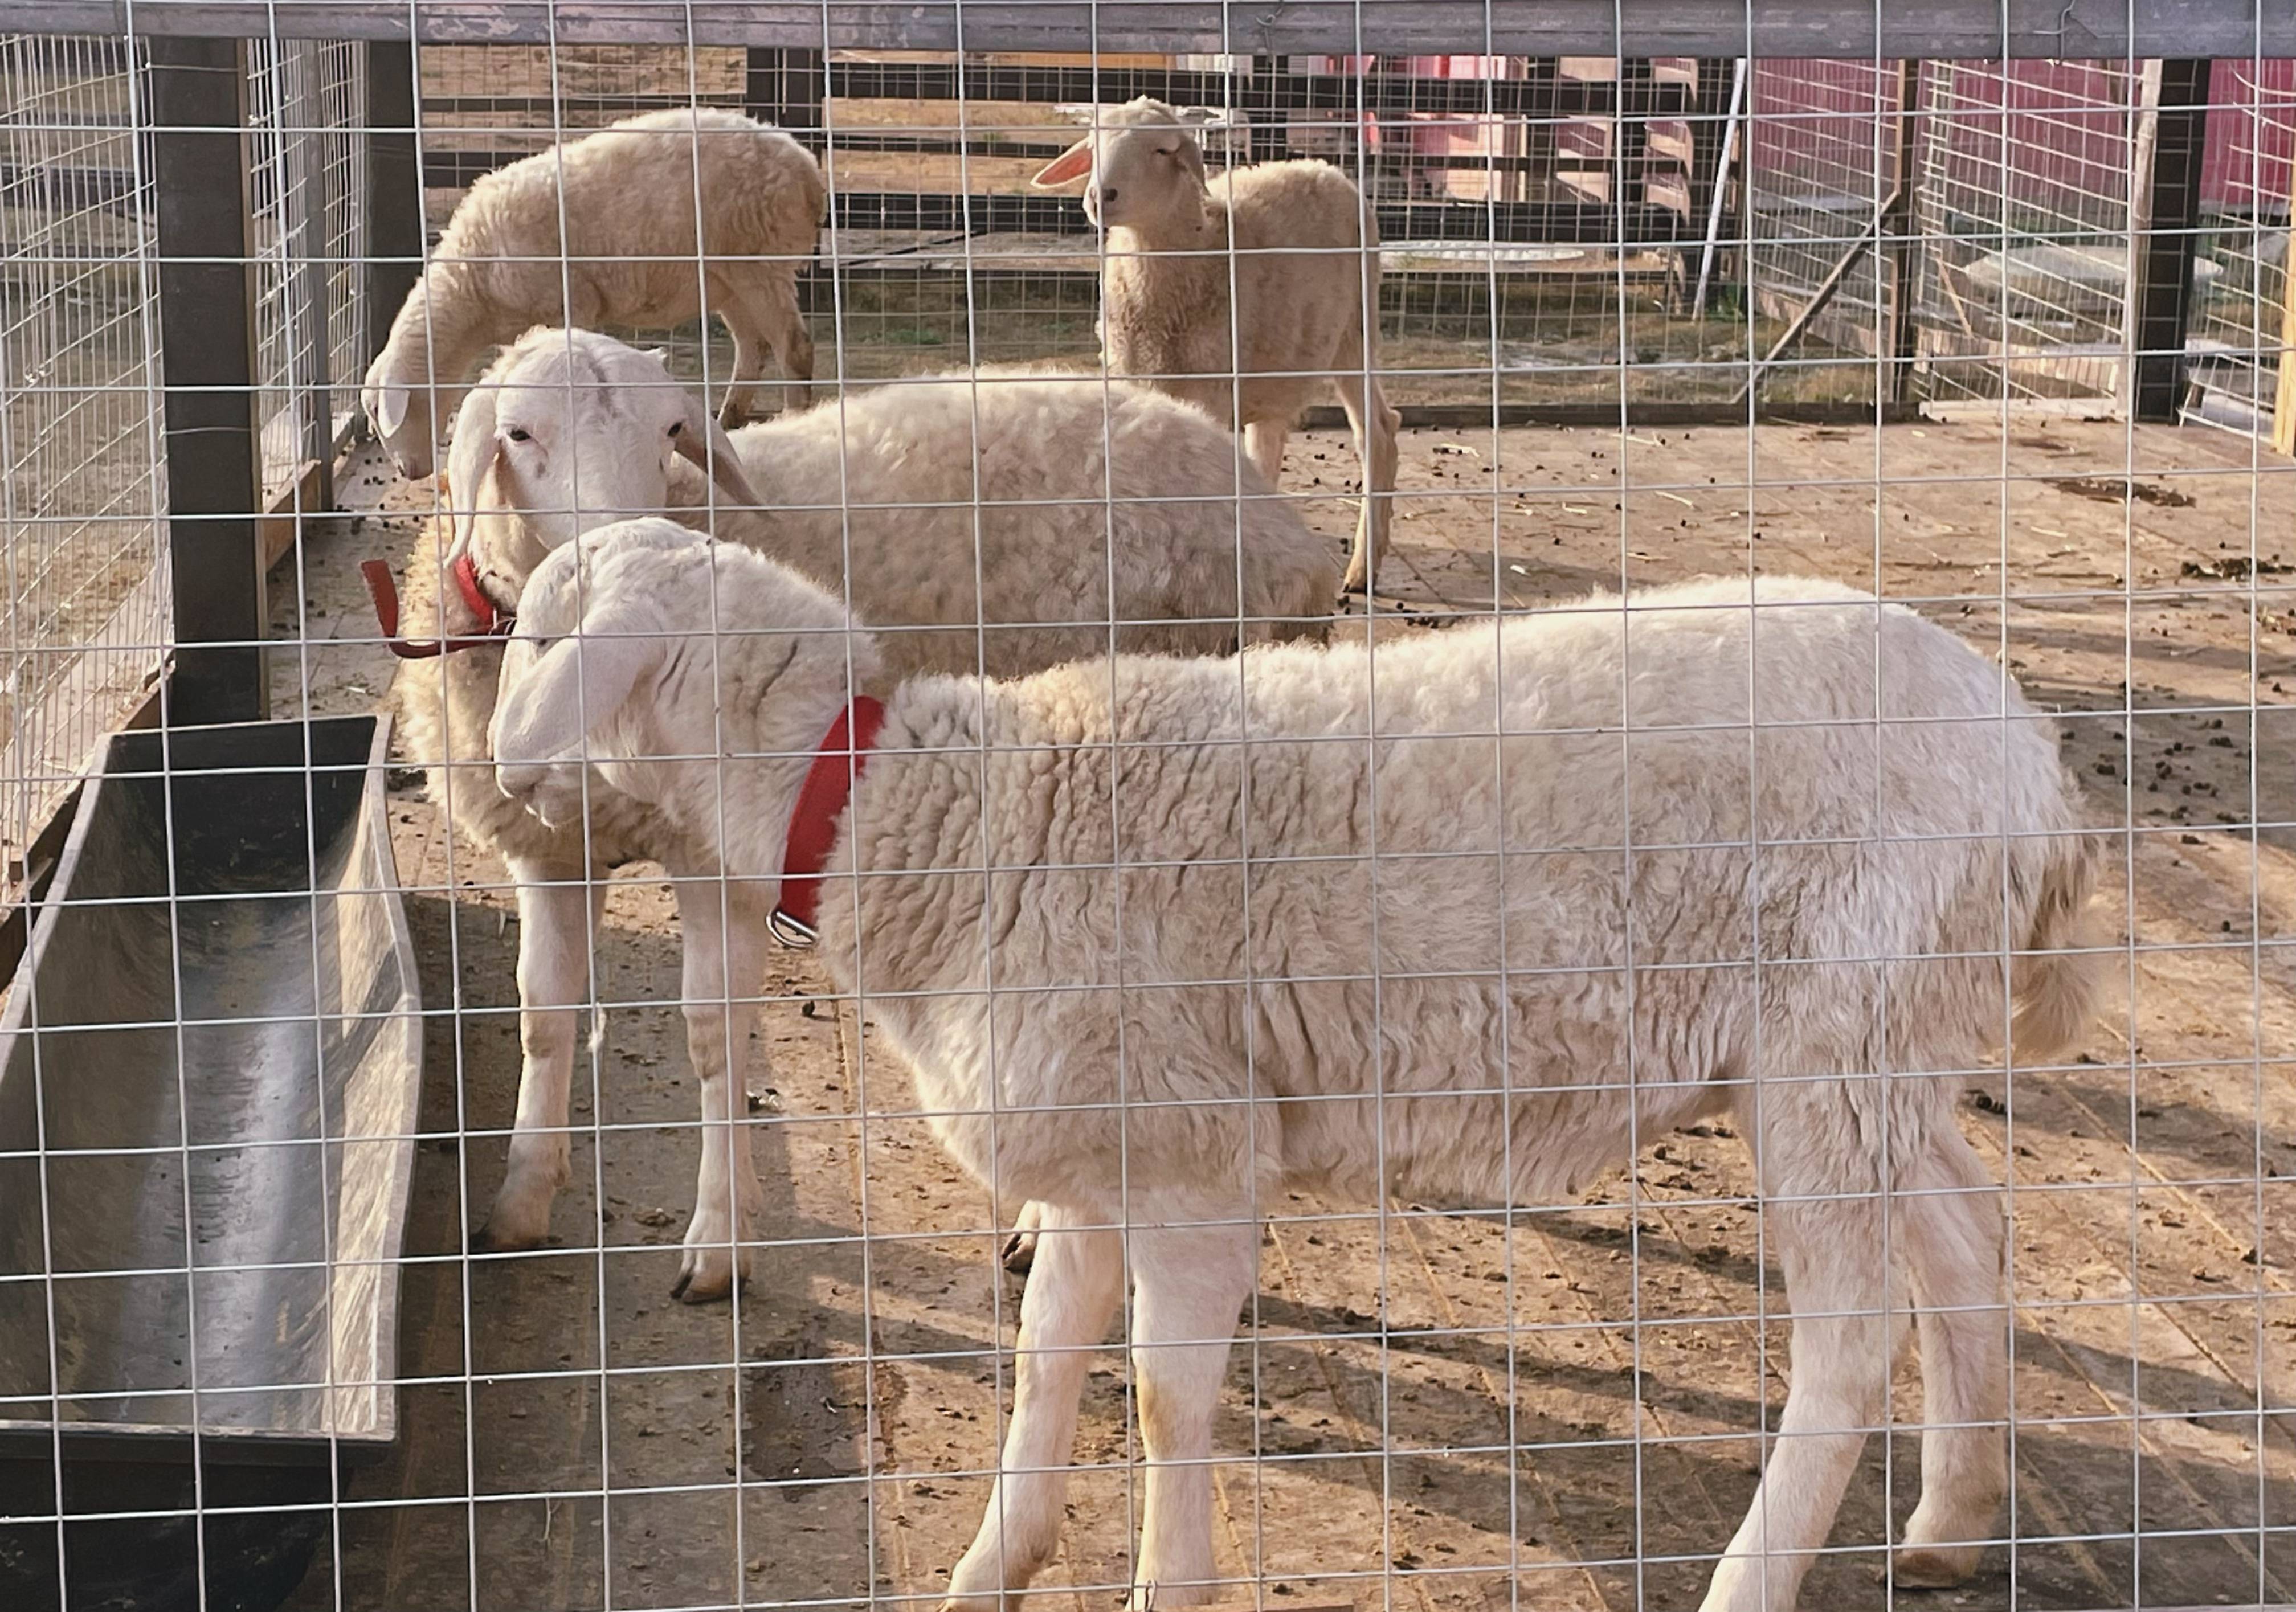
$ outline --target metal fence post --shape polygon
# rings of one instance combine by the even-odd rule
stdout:
[[[162,37],[149,44],[175,655],[167,711],[170,723],[189,724],[260,719],[267,713],[265,568],[259,526],[264,479],[255,393],[257,267],[250,236],[247,47],[242,40]]]
[[[2130,393],[2131,413],[2138,421],[2173,421],[2178,417],[2184,387],[2185,331],[2190,308],[2194,259],[2198,243],[2210,61],[2170,58],[2158,63],[2158,102],[2147,110],[2152,134],[2149,164],[2140,152],[2136,177],[2142,194],[2131,198],[2142,212],[2131,222],[2129,298],[2124,317],[2130,322],[2134,356]]]
[[[418,163],[414,48],[410,44],[377,41],[365,46],[367,101],[366,209],[368,232],[365,290],[365,321],[364,357],[369,360],[384,346],[396,315],[419,278],[424,246],[422,184]]]

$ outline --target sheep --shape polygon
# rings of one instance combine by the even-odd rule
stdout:
[[[1226,122],[1228,114],[1144,98],[1097,111],[1096,129],[1037,173],[1031,183],[1051,190],[1085,179],[1084,209],[1109,233],[1102,274],[1101,340],[1105,367],[1195,403],[1233,428],[1240,418],[1249,454],[1271,486],[1279,483],[1286,432],[1326,380],[1346,412],[1364,471],[1364,497],[1345,588],[1368,593],[1387,547],[1400,414],[1388,405],[1377,377],[1380,261],[1375,214],[1344,172],[1318,160],[1253,164],[1208,180],[1195,130]]]
[[[729,427],[746,418],[770,348],[800,398],[813,372],[814,347],[800,308],[796,282],[801,261],[813,256],[825,216],[826,190],[816,160],[792,137],[732,110],[701,107],[642,113],[480,176],[458,206],[365,376],[361,399],[367,420],[407,479],[430,474],[439,419],[451,419],[468,375],[486,352],[539,322],[668,327],[711,311],[726,322],[735,352],[720,419]],[[697,250],[696,213],[709,223]]]
[[[1039,1240],[1021,1314],[1014,1407],[984,1521],[951,1576],[947,1612],[1008,1608],[1055,1551],[1080,1381],[1126,1288],[1147,1475],[1134,1608],[1211,1596],[1210,1429],[1232,1332],[1253,1286],[1259,1214],[1289,1189],[1467,1208],[1554,1205],[1669,1128],[1726,1114],[1748,1139],[1794,1314],[1792,1386],[1755,1500],[1710,1580],[1708,1612],[1786,1608],[1829,1528],[1917,1304],[1924,1397],[1923,1493],[1892,1562],[1898,1585],[1953,1583],[1971,1573],[2003,1499],[2007,1327],[2000,1192],[1954,1118],[1961,1073],[2007,1032],[2021,1060],[2050,1056],[2077,1040],[2097,1005],[2093,846],[2051,729],[1997,667],[1911,611],[1825,582],[1772,577],[1692,583],[1387,642],[1270,646],[1226,660],[1119,657],[1002,683],[945,675],[906,681],[885,701],[847,800],[813,803],[836,824],[817,924],[822,961],[914,1075],[916,1104],[955,1161],[1002,1199],[1039,1206]],[[677,817],[759,907],[772,901],[815,748],[841,778],[840,719],[873,657],[836,600],[786,568],[655,521],[599,528],[534,574],[494,721],[498,786],[546,813],[590,773]]]
[[[1177,653],[1217,652],[1238,638],[1317,631],[1337,592],[1337,567],[1324,543],[1236,457],[1234,439],[1193,408],[1140,389],[1093,378],[982,378],[880,389],[730,434],[720,432],[656,356],[592,332],[541,329],[515,342],[466,397],[449,452],[447,486],[455,521],[444,561],[414,566],[407,619],[468,637],[514,607],[531,568],[584,526],[675,504],[680,517],[776,554],[842,592],[849,551],[852,596],[884,620],[938,627],[888,636],[890,671],[1029,671],[1109,646],[1109,576],[1115,578],[1119,643]],[[673,875],[685,929],[688,1039],[709,1116],[728,1113],[726,1047],[744,1048],[752,1012],[727,1001],[715,888],[688,882],[705,868],[690,847],[608,790],[593,790],[589,831],[547,830],[468,779],[482,764],[502,655],[495,647],[406,663],[399,693],[402,753],[429,768],[433,792],[471,840],[500,852],[519,890],[522,1075],[508,1169],[473,1245],[484,1250],[534,1247],[546,1235],[551,1202],[570,1167],[566,1126],[576,1024],[605,872],[627,860],[660,859]],[[708,1132],[676,1293],[696,1302],[728,1293],[743,1262],[728,1253],[750,1207],[725,1201],[724,1135]],[[466,557],[485,611],[437,582]],[[734,996],[754,991],[763,965],[747,954],[733,959]]]

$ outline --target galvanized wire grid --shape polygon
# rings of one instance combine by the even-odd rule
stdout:
[[[0,175],[0,353],[5,356],[5,413],[0,413],[0,489],[6,538],[0,562],[0,891],[18,895],[22,858],[95,743],[135,697],[165,632],[167,597],[159,566],[158,395],[152,359],[157,317],[149,275],[150,218],[133,141],[135,49],[119,41],[15,35],[0,41],[0,102],[4,102],[5,171]]]
[[[2232,438],[2132,421],[2128,180],[2144,115],[2144,62],[1753,61],[834,53],[793,63],[726,46],[425,45],[415,51],[424,220],[433,240],[471,180],[631,110],[696,102],[779,113],[816,94],[840,212],[808,279],[818,396],[1008,359],[1090,361],[1100,247],[1021,208],[1028,176],[1076,124],[1055,102],[1000,93],[1019,69],[1223,74],[1248,102],[1268,76],[1392,77],[1399,88],[1371,116],[1325,106],[1265,108],[1211,162],[1288,153],[1340,163],[1375,199],[1453,233],[1389,242],[1382,380],[1430,424],[1408,431],[1396,550],[1380,589],[1334,630],[1398,637],[1697,572],[1816,572],[1873,588],[1962,632],[2065,719],[2065,751],[2112,835],[2108,896],[2127,999],[2096,1028],[2078,1064],[1948,1071],[1967,1088],[1966,1129],[2011,1186],[2013,1505],[1963,1606],[2072,1608],[2288,1600],[2289,1123],[2296,598],[2285,462],[2268,450],[2277,390],[2290,190],[2284,65],[2220,63],[2209,149],[2230,174],[2188,315],[2193,413]],[[1018,1290],[993,1268],[1016,1205],[995,1201],[949,1168],[882,1042],[817,969],[775,957],[746,1095],[767,1194],[747,1297],[735,1307],[667,1304],[698,1146],[668,888],[651,867],[599,882],[583,942],[600,1040],[576,1058],[570,1179],[550,1242],[474,1255],[465,1244],[500,1177],[521,1053],[515,952],[535,921],[498,860],[455,837],[486,770],[391,800],[394,845],[423,957],[428,1084],[403,1284],[398,1451],[318,1498],[0,1508],[0,1564],[85,1561],[66,1518],[280,1520],[317,1562],[290,1605],[692,1608],[932,1604],[987,1496],[1005,1423]],[[1301,1190],[1265,1212],[1259,1276],[1226,1375],[1216,1436],[1222,1599],[1263,1606],[1628,1607],[1697,1594],[1752,1487],[1792,1365],[1742,1138],[1712,1125],[1636,1139],[1636,1165],[1581,1199],[1459,1219],[1414,1203],[1340,1205]],[[150,199],[140,185],[98,204],[80,171],[139,172],[133,45],[19,36],[7,43],[7,774],[10,848],[29,843],[113,705],[29,733],[59,687],[118,660],[140,676],[171,642],[165,590],[97,624],[163,562],[164,499]],[[348,436],[370,327],[365,46],[258,42],[250,78],[263,462],[273,491]],[[385,662],[344,561],[379,549],[403,576],[424,565],[432,486],[397,487],[361,534],[308,532],[280,611],[275,716],[362,708],[381,694]],[[1142,1482],[1130,1366],[1112,1347],[1095,1359],[1052,1600],[1104,1599],[1129,1587]],[[1918,1474],[1919,1398],[1902,1379],[1804,1603],[1874,1600]],[[1459,82],[1674,85],[1636,117],[1461,110]],[[1295,437],[1284,489],[1335,541],[1349,529],[1355,454],[1342,430]],[[0,1394],[62,1421],[107,1420],[149,1387],[73,1378],[65,1339]],[[1590,206],[1615,225],[1610,241],[1492,240],[1500,205]],[[57,1268],[0,1272],[13,1302],[83,1279],[195,1286],[195,1253],[102,1276]],[[703,322],[667,337],[677,372],[718,396],[733,361],[724,333]],[[952,71],[951,94],[841,95],[898,66]],[[138,1150],[41,1141],[43,1174]],[[1756,368],[1830,277],[1841,282],[1802,339]],[[1697,206],[1696,152],[1722,151],[1723,205]],[[1674,224],[1626,227],[1628,196],[1655,197]],[[1831,410],[1802,425],[1755,423],[1754,405]],[[234,1605],[215,1550],[197,1602]],[[1717,847],[1603,844],[1621,856],[1687,856]],[[188,933],[202,896],[164,899]]]

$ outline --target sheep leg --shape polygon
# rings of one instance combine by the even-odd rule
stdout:
[[[1289,425],[1281,421],[1253,421],[1244,425],[1243,437],[1247,454],[1271,487],[1279,487]]]
[[[533,1248],[546,1238],[552,1199],[570,1175],[570,1095],[578,1013],[590,988],[589,943],[603,911],[606,890],[603,880],[585,883],[585,871],[512,863],[509,870],[517,888],[520,924],[517,972],[522,1059],[517,1112],[506,1172],[483,1224],[471,1238],[472,1248],[486,1251]]]
[[[761,288],[756,299],[764,316],[763,329],[785,378],[782,392],[783,412],[800,411],[809,403],[816,360],[815,347],[800,306],[793,269]]]
[[[1369,593],[1388,546],[1392,502],[1398,462],[1399,413],[1388,404],[1376,376],[1367,372],[1340,376],[1336,381],[1341,405],[1347,415],[1363,470],[1364,493],[1356,542],[1343,585],[1344,592]]]
[[[1057,1546],[1081,1390],[1093,1352],[1103,1341],[1123,1289],[1123,1250],[1119,1234],[1111,1228],[1078,1229],[1105,1217],[1041,1205],[1036,1264],[1023,1298],[1015,1354],[1013,1408],[987,1510],[973,1542],[955,1567],[943,1612],[996,1612],[1020,1600],[1020,1593],[1050,1559]]]
[[[763,978],[767,933],[762,906],[744,891],[707,873],[679,869],[673,880],[683,938],[682,993],[689,1058],[701,1087],[702,1118],[695,1206],[684,1241],[685,1253],[671,1297],[693,1304],[729,1297],[748,1272],[742,1239],[755,1230],[764,1204],[745,1117],[747,1080],[742,1077],[758,1010],[753,998]]]
[[[756,395],[767,370],[767,354],[772,352],[792,383],[783,386],[783,408],[800,407],[809,396],[809,382],[814,367],[814,347],[799,305],[793,279],[742,282],[724,287],[724,300],[718,306],[735,348],[734,372],[720,407],[720,424],[732,430],[755,415]]]
[[[1243,1213],[1235,1224],[1165,1226],[1131,1232],[1136,1305],[1131,1330],[1136,1389],[1146,1466],[1143,1530],[1130,1605],[1132,1611],[1211,1601],[1218,1592],[1212,1545],[1211,1428],[1238,1315],[1255,1282],[1259,1227]]]
[[[1043,1205],[1032,1201],[1023,1205],[1014,1222],[1013,1229],[1000,1250],[1000,1263],[1007,1273],[1025,1277],[1032,1267],[1043,1212]]]
[[[1792,1386],[1751,1507],[1716,1569],[1702,1612],[1792,1612],[1800,1583],[1829,1532],[1869,1429],[1884,1411],[1896,1329],[1883,1313],[1889,1288],[1878,1198],[1765,1204],[1764,1210],[1776,1235],[1792,1308]],[[1804,1159],[1830,1145],[1817,1128],[1772,1125],[1767,1152]],[[1872,1190],[1806,1174],[1789,1189],[1769,1185],[1767,1191],[1833,1193]]]
[[[2005,1235],[1998,1186],[1948,1118],[1916,1185],[1946,1191],[1915,1194],[1900,1201],[1898,1222],[1923,1313],[1918,1316],[1925,1428],[1922,1440],[1922,1495],[1891,1567],[1899,1587],[1944,1587],[1964,1583],[1977,1567],[1983,1542],[1993,1536],[2008,1485],[2005,1439],[2009,1364],[2006,1312],[2002,1306]]]
[[[758,382],[765,379],[765,355],[772,345],[765,337],[765,322],[745,279],[739,282],[709,282],[709,306],[726,323],[726,334],[733,338],[733,374],[726,378],[726,394],[718,401],[718,424],[729,430],[749,422],[758,402]]]

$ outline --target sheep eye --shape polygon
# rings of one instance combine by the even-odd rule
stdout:
[[[677,437],[681,434],[683,428],[683,421],[673,423],[668,430],[668,435],[673,438]]]
[[[512,427],[506,433],[509,440],[519,443],[530,441],[530,433],[523,428]]]

